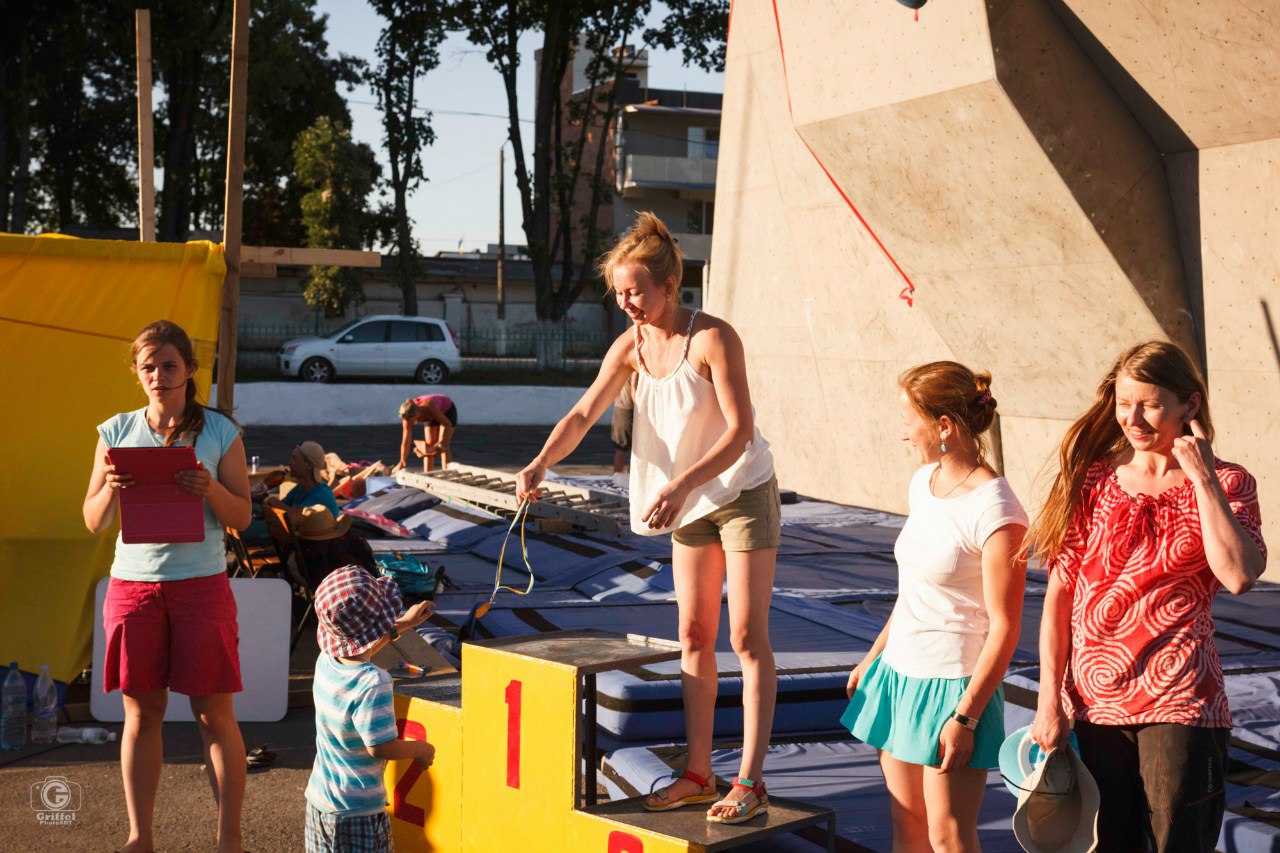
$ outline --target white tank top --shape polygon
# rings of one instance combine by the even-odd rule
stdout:
[[[692,522],[736,500],[743,491],[765,484],[773,475],[773,458],[758,427],[740,457],[725,471],[693,491],[672,526],[651,530],[641,517],[663,487],[678,473],[689,469],[705,456],[728,429],[712,382],[702,377],[686,358],[697,312],[693,311],[679,363],[670,374],[659,379],[648,372],[640,355],[640,327],[635,327],[638,375],[634,404],[631,466],[629,484],[632,531],[640,535],[661,535]]]

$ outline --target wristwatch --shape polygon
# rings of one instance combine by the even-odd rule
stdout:
[[[957,712],[952,714],[951,719],[957,722],[968,730],[976,730],[979,722],[977,718],[969,717]]]

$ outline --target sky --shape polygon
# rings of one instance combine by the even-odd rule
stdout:
[[[450,251],[483,249],[498,239],[498,154],[508,127],[506,99],[499,74],[486,60],[482,50],[459,35],[450,35],[440,47],[440,65],[419,81],[419,104],[432,112],[436,142],[422,153],[427,180],[409,197],[408,209],[422,254]],[[348,54],[376,62],[375,47],[383,21],[362,0],[317,0],[317,13],[329,15],[327,36],[331,55]],[[723,74],[683,67],[679,51],[650,50],[649,86],[655,88],[723,92]],[[353,138],[371,145],[389,175],[383,151],[381,121],[372,93],[363,85],[346,95],[351,113]],[[534,97],[533,55],[541,40],[541,33],[530,33],[520,41],[522,63],[518,81],[521,115],[532,117]],[[505,210],[507,244],[523,243],[519,194],[515,183],[511,151],[508,146]],[[525,149],[532,150],[532,122],[524,122]],[[661,15],[653,14],[650,23],[655,25]]]

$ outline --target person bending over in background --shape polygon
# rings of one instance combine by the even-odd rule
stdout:
[[[399,415],[402,425],[402,436],[399,461],[392,469],[392,474],[406,467],[411,448],[415,454],[424,458],[424,471],[432,470],[437,459],[443,469],[452,461],[451,442],[457,423],[457,412],[455,404],[448,396],[441,394],[430,394],[408,399],[400,406]],[[420,446],[416,447],[412,436],[414,424],[426,424],[424,439]]]

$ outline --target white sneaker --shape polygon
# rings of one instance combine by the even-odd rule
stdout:
[[[627,489],[629,485],[629,475],[625,472],[616,472],[612,474],[611,480],[613,487],[621,489]]]

